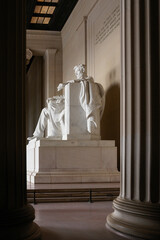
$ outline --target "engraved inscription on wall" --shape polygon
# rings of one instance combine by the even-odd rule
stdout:
[[[120,8],[118,5],[111,13],[109,16],[107,16],[102,25],[102,26],[97,33],[95,37],[95,45],[98,44],[102,43],[113,31],[116,28],[120,25]]]

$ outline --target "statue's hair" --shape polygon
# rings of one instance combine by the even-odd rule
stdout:
[[[74,71],[78,70],[78,69],[83,71],[84,73],[85,71],[85,64],[78,64],[80,65],[76,65],[73,69],[74,69]]]

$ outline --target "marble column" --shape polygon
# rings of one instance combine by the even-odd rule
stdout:
[[[1,5],[1,25],[1,31],[0,44],[1,48],[0,61],[0,110],[1,114],[0,121],[1,133],[0,142],[0,239],[12,239],[16,240],[39,239],[40,233],[39,228],[33,221],[35,216],[33,207],[27,203],[26,196],[26,170],[25,147],[25,63],[26,61],[25,56],[26,52],[25,39],[25,1],[19,0],[4,0]]]
[[[44,91],[45,91],[44,96],[45,100],[44,98],[45,102],[47,98],[51,97],[55,95],[57,95],[57,88],[58,84],[56,82],[56,55],[57,49],[47,49],[45,52],[44,57],[43,55],[44,61]]]
[[[122,46],[122,71],[121,94],[121,184],[119,197],[114,200],[113,204],[114,212],[107,217],[107,222],[110,227],[122,233],[144,238],[147,239],[160,239],[160,146],[160,57],[160,0],[121,0],[121,20],[122,27],[121,31],[122,37],[121,42]]]

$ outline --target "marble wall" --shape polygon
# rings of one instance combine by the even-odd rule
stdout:
[[[43,58],[43,67],[42,65],[43,71],[43,98],[42,102],[44,107],[47,98],[57,94],[57,89],[56,89],[59,83],[62,82],[62,48],[61,33],[57,31],[47,31],[31,30],[27,30],[26,35],[26,47],[30,49],[33,53],[34,56],[42,56]]]
[[[87,71],[88,75],[93,76],[96,82],[98,82],[102,84],[105,90],[106,105],[105,107],[104,114],[101,121],[101,138],[107,140],[115,140],[118,148],[118,169],[119,167],[119,159],[120,137],[120,0],[79,0],[77,4],[61,32],[62,38],[63,62],[63,83],[71,79],[75,78],[73,68],[76,64],[83,63],[87,65]]]
[[[32,136],[37,123],[38,118],[42,108],[46,106],[46,99],[53,96],[53,95],[57,95],[57,87],[60,82],[62,82],[62,48],[61,33],[59,32],[49,31],[27,30],[26,35],[26,47],[32,51],[34,59],[27,75],[27,94],[26,119],[26,123],[27,127],[26,134],[27,137]],[[41,58],[41,64],[39,63]]]

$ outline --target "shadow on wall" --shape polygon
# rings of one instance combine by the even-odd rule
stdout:
[[[42,79],[43,73],[42,68],[43,58],[41,57],[36,57],[38,56],[34,57],[33,61],[27,73],[26,78],[26,137],[31,136],[32,136],[36,126],[42,107],[42,99],[43,95],[42,93],[43,81],[42,83],[43,77]]]
[[[105,96],[105,107],[103,115],[101,121],[101,139],[104,140],[115,140],[115,143],[117,147],[117,167],[119,171],[120,169],[120,85],[117,83],[115,83],[110,86],[110,88],[106,91]]]

